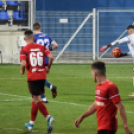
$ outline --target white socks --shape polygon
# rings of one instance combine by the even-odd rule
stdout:
[[[32,125],[34,125],[34,122],[36,121],[30,121],[29,123]],[[47,115],[46,118],[46,120],[48,120],[50,116],[51,115]]]
[[[30,121],[29,123],[33,125],[34,125],[34,122],[36,121]]]
[[[41,99],[43,100],[41,101],[47,101],[47,98],[45,97]]]
[[[50,85],[50,89],[52,90],[53,85]]]
[[[47,115],[46,118],[46,120],[48,120],[50,116],[51,115]]]

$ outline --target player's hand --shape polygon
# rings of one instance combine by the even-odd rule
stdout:
[[[24,71],[22,70],[20,70],[20,74],[23,75],[24,73]]]
[[[126,134],[133,134],[130,128],[127,126],[128,127],[124,127],[124,128],[126,132]]]
[[[50,70],[49,67],[45,67],[46,73],[49,73]]]
[[[102,47],[101,47],[100,51],[102,52],[106,50],[108,48],[107,45]]]
[[[75,127],[79,128],[80,123],[82,122],[83,118],[80,116],[75,122]]]

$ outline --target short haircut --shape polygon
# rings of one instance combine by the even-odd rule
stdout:
[[[105,63],[101,61],[96,61],[98,62],[94,62],[91,66],[92,69],[95,70],[96,70],[97,74],[101,76],[106,76],[106,68]]]
[[[128,30],[131,29],[134,29],[134,25],[129,25],[129,27],[128,25],[126,29]]]
[[[33,30],[40,30],[41,26],[42,25],[38,22],[35,22],[33,25]]]
[[[24,32],[25,37],[30,38],[34,37],[33,36],[33,31],[32,30],[28,30]]]

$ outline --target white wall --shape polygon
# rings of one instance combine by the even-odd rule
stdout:
[[[24,32],[22,31],[20,32],[16,31],[18,32],[14,31],[13,31],[11,32],[0,32],[0,51],[2,51],[2,59],[3,63],[12,63],[16,62],[16,63],[18,62],[19,64],[19,52],[20,48],[18,44],[18,40],[19,36],[24,34]]]

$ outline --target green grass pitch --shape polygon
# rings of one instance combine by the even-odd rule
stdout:
[[[92,115],[84,120],[80,126],[80,128],[74,128],[74,121],[91,105],[94,100],[95,92],[95,87],[96,83],[94,83],[91,73],[90,69],[91,69],[90,65],[52,65],[51,71],[48,75],[48,80],[53,84],[57,85],[58,89],[58,94],[57,98],[53,99],[51,93],[50,89],[46,88],[46,95],[49,101],[46,105],[50,113],[55,119],[54,129],[52,134],[96,134],[97,132],[96,114]],[[20,69],[19,65],[12,65],[6,64],[8,65],[1,64],[0,67],[0,134],[27,134],[26,130],[24,127],[24,123],[29,122],[30,118],[31,98],[30,94],[28,90],[26,79],[26,73],[24,76],[20,75]],[[128,123],[130,127],[134,133],[134,98],[129,98],[128,95],[134,92],[134,88],[133,86],[131,73],[134,66],[133,64],[107,64],[107,73],[108,79],[114,82],[118,86],[121,97],[126,109],[128,119]],[[39,113],[38,114],[32,134],[46,133],[47,129],[47,123],[44,117]],[[119,125],[117,134],[125,134],[123,127],[122,126],[121,119],[118,115]]]

